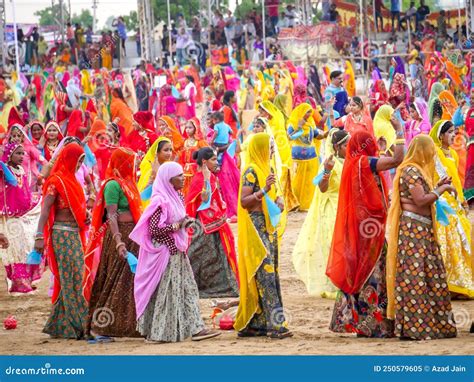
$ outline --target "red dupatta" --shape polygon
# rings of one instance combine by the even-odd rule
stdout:
[[[78,162],[84,154],[84,150],[78,143],[70,143],[62,149],[52,170],[43,187],[43,194],[46,194],[49,187],[53,185],[59,195],[64,201],[68,203],[69,208],[75,219],[79,228],[81,241],[83,249],[85,248],[85,237],[87,229],[86,222],[86,202],[83,188],[77,180],[75,174]],[[51,207],[48,219],[44,229],[45,244],[44,251],[49,263],[51,271],[55,277],[52,298],[53,305],[57,301],[61,288],[58,267],[52,243],[52,233],[55,217],[56,209],[54,203]]]
[[[210,176],[211,194],[211,203],[208,209],[197,211],[202,204],[201,193],[205,187],[204,178],[202,172],[198,172],[193,178],[187,195],[185,201],[187,215],[194,218],[199,217],[204,230],[204,234],[210,234],[218,231],[220,236],[221,242],[227,257],[228,262],[232,270],[236,276],[237,282],[239,282],[237,263],[237,258],[235,248],[234,236],[227,221],[226,206],[219,190],[217,178],[212,172]],[[190,235],[190,240],[192,240],[192,235]]]
[[[92,220],[90,236],[84,258],[85,269],[83,281],[83,294],[86,300],[90,300],[93,283],[100,261],[103,241],[107,228],[107,219],[104,219],[106,212],[106,204],[104,194],[105,186],[109,181],[114,180],[119,184],[125,195],[128,201],[130,210],[136,225],[142,212],[140,195],[136,185],[136,181],[135,160],[136,156],[134,152],[125,148],[121,147],[114,150],[111,157],[106,173],[106,180],[99,191],[97,201],[95,205]]]
[[[373,135],[364,131],[356,131],[348,143],[348,156],[345,160],[342,174],[337,213],[332,244],[327,266],[326,273],[336,287],[349,294],[358,293],[371,274],[380,255],[385,241],[385,226],[387,215],[387,194],[383,176],[379,176],[383,192],[379,187],[370,166],[369,157],[376,156],[377,148]]]

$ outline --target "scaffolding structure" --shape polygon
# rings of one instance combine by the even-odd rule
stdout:
[[[154,33],[154,17],[153,10],[151,4],[151,0],[138,0],[137,2],[138,8],[137,12],[140,32],[141,52],[141,56],[143,60],[149,61],[153,61],[155,58]]]

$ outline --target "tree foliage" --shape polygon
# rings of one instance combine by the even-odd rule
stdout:
[[[125,23],[128,31],[133,31],[138,30],[139,26],[138,19],[138,15],[136,11],[131,11],[129,15],[123,16],[124,20]]]
[[[61,19],[60,14],[60,7],[58,3],[53,6],[47,7],[41,10],[35,11],[34,15],[39,17],[39,25],[44,26],[59,25],[60,19]],[[63,4],[63,15],[65,23],[69,17],[65,4]]]
[[[188,24],[193,16],[199,16],[199,13],[203,14],[207,16],[207,9],[201,9],[201,3],[207,4],[207,2],[202,2],[199,0],[171,0],[170,3],[170,8],[171,20],[176,20],[179,13],[183,14]],[[161,20],[168,24],[167,0],[153,0],[152,4],[155,20],[156,21]]]
[[[71,21],[73,24],[80,23],[82,27],[86,27],[94,25],[93,24],[93,17],[89,9],[82,9],[80,14],[79,15],[75,14],[73,14]]]

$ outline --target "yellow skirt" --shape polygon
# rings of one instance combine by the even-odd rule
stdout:
[[[285,203],[285,208],[287,212],[295,210],[299,207],[299,203],[297,198],[294,193],[291,178],[291,173],[290,169],[286,167],[282,167],[282,174],[280,180],[281,185],[284,199]]]
[[[463,295],[469,298],[474,298],[474,293],[473,270],[471,258],[471,223],[462,208],[456,208],[450,203],[449,204],[457,211],[456,214],[449,215],[449,225],[444,226],[436,222],[437,236],[447,275],[448,287],[451,292]],[[447,196],[448,199],[454,198]],[[452,200],[447,201],[452,202]]]
[[[300,279],[304,283],[309,294],[327,298],[335,299],[337,291],[337,289],[332,283],[326,275],[326,268],[332,241],[337,211],[338,197],[338,193],[331,195],[325,195],[320,190],[316,189],[312,203],[301,229],[292,254],[292,261],[295,269]]]
[[[296,166],[295,175],[293,181],[293,187],[294,193],[299,203],[299,209],[302,211],[306,211],[310,208],[311,202],[313,198],[315,189],[315,185],[313,184],[313,180],[316,176],[318,172],[319,165],[319,161],[318,157],[313,159],[305,160],[293,160]]]

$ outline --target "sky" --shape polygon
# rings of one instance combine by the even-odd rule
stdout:
[[[98,5],[96,13],[98,20],[98,27],[100,28],[104,26],[107,19],[110,16],[128,15],[131,10],[137,10],[137,2],[133,0],[97,0]],[[14,0],[16,17],[18,23],[38,23],[38,17],[33,15],[37,11],[43,9],[51,5],[51,0]],[[92,12],[93,0],[70,0],[72,13],[79,14],[82,9],[88,9]],[[7,23],[11,23],[13,21],[12,10],[12,4],[11,0],[5,0],[6,6],[6,17]],[[63,0],[67,7],[68,5],[68,0]],[[59,0],[54,0],[55,4],[59,4]]]

